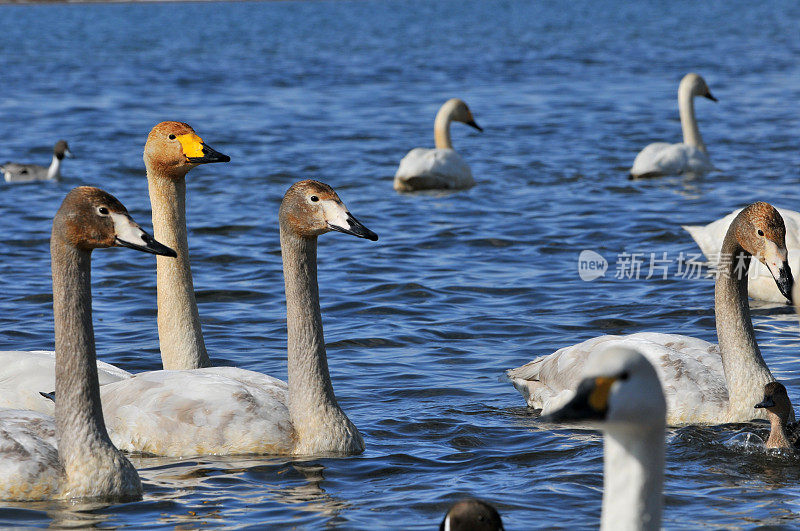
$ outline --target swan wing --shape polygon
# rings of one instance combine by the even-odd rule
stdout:
[[[62,475],[62,470],[58,457],[56,446],[55,425],[52,417],[31,411],[4,409],[0,411],[0,500],[38,500],[51,498],[57,493]]]
[[[402,190],[445,189],[463,189],[474,185],[474,180],[469,166],[458,153],[451,149],[436,149],[414,148],[401,161],[395,176],[395,189]]]
[[[6,182],[24,182],[40,180],[47,180],[48,168],[42,166],[31,164],[7,163],[1,166]]]
[[[704,172],[709,171],[713,168],[707,155],[697,148],[681,143],[676,144],[660,143],[652,143],[644,148],[636,157],[630,172],[633,177],[643,177],[665,175],[675,175],[687,172]]]
[[[194,370],[172,371],[156,371],[138,374],[131,378],[101,387],[104,416],[112,441],[120,450],[176,457],[214,454],[223,455],[248,454],[285,454],[291,452],[293,431],[287,406],[288,390],[286,383],[270,376],[231,367],[216,367]]]
[[[50,415],[54,412],[53,402],[41,396],[39,392],[52,392],[55,388],[55,356],[53,351],[0,351],[0,408],[23,409],[36,411]],[[123,379],[130,378],[131,374],[108,363],[97,361],[100,386]]]
[[[690,423],[712,423],[721,418],[727,407],[728,397],[720,353],[717,346],[703,340],[681,335],[657,333],[638,333],[625,336],[606,335],[590,339],[579,344],[563,348],[550,355],[538,358],[521,367],[506,372],[516,388],[523,394],[529,406],[542,410],[543,415],[555,410],[572,398],[573,392],[580,380],[584,365],[590,357],[614,344],[634,348],[646,356],[656,369],[663,387],[668,407],[668,423],[675,425]]]

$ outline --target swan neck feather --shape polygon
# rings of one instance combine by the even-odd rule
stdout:
[[[46,179],[49,180],[58,179],[60,176],[60,168],[61,160],[54,154],[52,160],[47,172]]]
[[[679,92],[678,97],[680,118],[683,135],[684,144],[695,147],[707,155],[707,149],[702,139],[696,119],[695,115],[694,98],[691,85],[681,84],[679,88]]]
[[[455,110],[455,106],[449,101],[443,105],[437,113],[434,125],[434,133],[435,147],[438,149],[453,149],[450,133],[450,125],[453,120],[453,113]]]
[[[164,370],[187,370],[211,366],[203,337],[193,284],[188,248],[185,202],[186,186],[185,175],[166,175],[164,171],[152,167],[148,163],[147,173],[152,212],[154,239],[176,250],[177,258],[157,256],[157,288],[158,310],[157,317],[161,355]]]

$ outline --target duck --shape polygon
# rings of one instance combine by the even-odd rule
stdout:
[[[333,188],[319,181],[305,180],[293,184],[285,194],[279,209],[279,230],[286,292],[288,382],[257,372],[231,367],[210,367],[187,370],[164,370],[139,373],[128,379],[108,384],[101,388],[104,417],[114,444],[124,451],[174,457],[255,454],[296,455],[354,455],[364,451],[364,439],[337,402],[330,377],[322,325],[316,259],[318,237],[332,230],[375,241],[379,238],[349,212]]]
[[[684,76],[679,85],[678,98],[681,125],[683,132],[683,143],[670,144],[662,142],[652,143],[645,147],[636,157],[630,170],[630,177],[634,179],[688,173],[702,174],[714,169],[709,157],[707,149],[701,137],[695,116],[693,99],[697,96],[702,96],[715,102],[719,101],[711,93],[705,80],[699,75],[695,73],[689,73]]]
[[[59,140],[54,147],[54,153],[51,163],[48,167],[32,164],[27,164],[8,162],[0,166],[0,171],[3,171],[5,182],[18,183],[40,181],[57,181],[61,179],[60,168],[62,161],[65,157],[74,158],[65,140]]]
[[[475,121],[469,107],[462,99],[452,98],[443,104],[435,118],[434,129],[435,149],[417,148],[413,149],[402,159],[394,177],[394,189],[398,191],[439,190],[460,190],[472,187],[475,183],[469,166],[453,148],[450,133],[450,124],[454,121],[462,122],[482,132],[483,130]]]
[[[644,354],[632,348],[616,345],[605,348],[587,362],[582,369],[582,378],[576,387],[571,400],[540,420],[552,423],[586,424],[602,429],[604,440],[603,492],[600,530],[659,530],[662,516],[665,451],[666,416],[667,405],[657,371]]]
[[[504,529],[501,517],[497,510],[489,503],[479,499],[465,499],[454,504],[447,512],[439,527],[439,531],[503,531]]]
[[[741,212],[740,208],[706,225],[683,225],[682,228],[688,232],[700,248],[703,254],[711,264],[716,265],[720,260],[720,253],[722,242],[729,227],[734,218]],[[751,267],[748,278],[748,295],[754,299],[780,303],[784,303],[788,300],[775,285],[771,275],[759,262],[753,261]],[[784,208],[776,207],[784,221],[786,228],[786,244],[788,251],[789,263],[793,271],[800,269],[800,213]]]
[[[55,381],[57,398],[54,418],[31,410],[0,409],[0,499],[19,501],[84,498],[120,501],[132,501],[142,499],[141,481],[133,465],[112,443],[105,428],[100,401],[99,382],[95,371],[96,357],[92,322],[90,273],[92,250],[113,247],[125,247],[162,256],[175,256],[174,251],[155,240],[135,223],[122,203],[105,191],[92,187],[78,187],[69,192],[54,217],[50,243],[52,267],[56,354]]]
[[[211,365],[203,340],[189,262],[185,216],[185,175],[193,168],[201,164],[230,161],[229,157],[218,152],[206,144],[189,125],[181,122],[161,122],[151,129],[144,150],[144,160],[148,178],[153,216],[153,228],[157,241],[163,241],[178,253],[177,258],[157,259],[158,324],[163,368],[168,369],[192,369]],[[52,416],[54,409],[53,402],[39,393],[53,390],[55,358],[53,351],[0,351],[0,407],[34,410]],[[101,386],[132,377],[131,372],[98,360],[98,377]]]
[[[753,407],[762,408],[768,412],[768,418],[770,422],[770,433],[766,443],[767,449],[800,449],[800,425],[795,422],[790,422],[790,418],[794,418],[792,405],[785,386],[776,380],[764,385],[764,392],[762,400]]]
[[[670,425],[713,424],[748,421],[754,418],[766,418],[762,410],[754,410],[753,406],[761,397],[764,384],[775,380],[762,356],[755,338],[747,297],[747,267],[752,257],[757,257],[769,270],[782,294],[790,299],[793,280],[785,242],[785,225],[778,211],[769,203],[757,202],[745,207],[732,222],[720,250],[727,255],[742,258],[721,263],[715,286],[715,311],[718,346],[701,339],[678,334],[643,332],[627,335],[605,335],[563,348],[506,372],[512,383],[525,398],[529,406],[548,414],[570,399],[582,369],[598,351],[610,345],[620,345],[635,348],[648,358],[658,373],[667,401],[667,421]]]

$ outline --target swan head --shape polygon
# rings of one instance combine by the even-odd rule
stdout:
[[[695,73],[690,73],[685,75],[680,84],[679,88],[679,92],[688,91],[693,96],[701,96],[711,100],[717,102],[717,98],[713,96],[705,80],[699,75]]]
[[[782,216],[772,205],[764,202],[757,202],[746,207],[737,217],[731,227],[735,227],[735,235],[738,242],[741,247],[765,265],[771,273],[780,291],[787,299],[792,300],[792,289],[794,282],[792,272],[788,262],[788,252],[785,241],[785,225]],[[735,264],[738,257],[731,257]]]
[[[280,207],[279,217],[282,228],[306,238],[313,238],[332,230],[338,231],[374,241],[378,240],[378,236],[362,224],[351,214],[333,189],[328,185],[318,181],[310,180],[305,180],[293,184],[286,193]]]
[[[782,422],[788,422],[792,412],[792,406],[786,389],[780,382],[775,381],[765,384],[763,400],[754,406],[756,408],[763,408],[772,414],[776,415]]]
[[[127,247],[153,254],[173,257],[177,256],[174,250],[160,243],[147,233],[132,219],[124,205],[113,196],[98,188],[83,186],[71,190],[65,198],[54,219],[53,230],[53,237],[62,239],[72,246],[85,251],[116,246]]]
[[[448,113],[452,120],[464,123],[480,131],[484,130],[476,123],[471,111],[465,102],[458,98],[453,98],[444,103],[443,108],[448,108]]]
[[[69,158],[73,158],[74,157],[70,150],[66,141],[64,140],[59,140],[54,147],[54,156],[59,160],[63,160],[65,156]]]
[[[144,151],[144,160],[147,166],[157,168],[168,175],[183,177],[191,169],[200,164],[230,161],[230,157],[218,152],[206,144],[188,124],[182,122],[166,121],[160,123],[153,127],[148,136]]]
[[[501,517],[495,508],[488,503],[478,499],[467,499],[458,502],[451,507],[441,523],[439,529],[441,531],[503,531],[504,529]]]
[[[630,348],[616,346],[605,349],[590,357],[584,367],[583,377],[572,400],[558,410],[542,419],[551,422],[560,422],[564,421],[597,423],[625,428],[635,427],[651,429],[655,428],[664,429],[666,413],[666,403],[661,385],[656,372],[651,363],[639,352]]]

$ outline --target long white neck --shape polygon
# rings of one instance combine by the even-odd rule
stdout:
[[[338,453],[352,454],[362,452],[364,448],[363,440],[357,429],[338,405],[330,379],[323,333],[317,278],[317,239],[300,236],[285,227],[281,220],[280,236],[285,284],[287,317],[289,409],[296,440],[295,453],[307,454]]]
[[[681,83],[679,90],[678,96],[680,119],[682,128],[684,143],[697,148],[707,155],[707,149],[702,139],[695,116],[694,102],[694,98],[691,85]]]
[[[756,340],[749,309],[748,296],[748,272],[751,256],[741,247],[736,239],[737,218],[730,226],[722,245],[720,265],[715,287],[715,312],[717,332],[729,398],[728,415],[727,421],[745,421],[755,418],[766,418],[766,409],[754,409],[754,405],[762,400],[764,385],[774,380],[772,375],[761,354]],[[743,263],[738,265],[740,255],[743,259]]]
[[[452,121],[452,115],[455,109],[455,105],[448,101],[441,107],[436,116],[434,126],[434,131],[435,147],[439,149],[453,149],[450,133],[450,125]]]
[[[607,428],[604,437],[604,489],[602,506],[601,531],[626,530],[659,529],[661,521],[665,435],[663,425],[657,429],[652,426],[622,427],[616,426]]]
[[[152,220],[155,239],[176,250],[177,258],[157,256],[157,283],[158,325],[160,346],[163,368],[170,370],[186,370],[212,366],[204,342],[194,290],[189,257],[185,208],[185,173],[178,175],[165,175],[147,164],[147,173],[152,212]]]
[[[56,391],[55,414],[59,458],[65,472],[62,493],[63,497],[84,497],[99,496],[119,498],[141,498],[141,483],[133,466],[113,445],[106,431],[101,407],[91,309],[90,265],[91,251],[82,251],[66,243],[54,235],[51,240],[55,337],[55,377]]]
[[[50,166],[48,167],[47,178],[48,180],[59,179],[60,177],[60,167],[61,161],[54,153]]]

